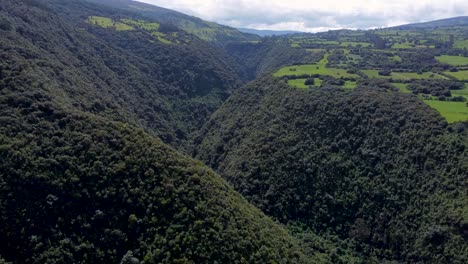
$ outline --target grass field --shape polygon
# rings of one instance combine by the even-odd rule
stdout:
[[[434,100],[424,100],[424,102],[441,113],[441,115],[445,117],[447,121],[447,122],[451,123],[459,121],[468,121],[468,107],[466,106],[466,102],[450,102]]]
[[[273,76],[278,77],[289,75],[294,75],[296,76],[306,74],[312,75],[314,74],[330,76],[337,78],[343,77],[347,77],[358,78],[359,76],[355,74],[349,74],[346,70],[334,68],[326,68],[326,64],[328,63],[328,54],[326,54],[324,58],[316,64],[300,65],[284,67],[277,71]]]
[[[293,79],[295,80],[290,80],[289,79],[288,84],[297,88],[306,89],[310,87],[306,85],[305,84],[306,79]],[[317,78],[314,78],[314,86],[318,87],[321,86],[322,82],[323,81]]]
[[[468,40],[456,40],[454,43],[454,48],[458,48],[460,49],[467,48],[468,50]]]
[[[366,42],[357,42],[345,41],[340,43],[342,47],[346,47],[350,46],[355,47],[359,45],[361,45],[363,47],[367,47],[371,46],[371,44]]]
[[[119,31],[122,31],[133,30],[135,29],[131,26],[127,24],[119,22],[116,22],[109,18],[104,17],[92,16],[87,19],[87,23],[99,26],[105,28],[114,28]]]
[[[468,99],[468,83],[466,83],[465,86],[466,87],[462,90],[451,90],[452,96],[463,96]]]
[[[441,56],[437,56],[436,59],[441,62],[444,63],[455,66],[463,66],[468,65],[468,57],[457,56],[453,56],[443,55]]]
[[[465,71],[452,72],[446,71],[448,72],[443,72],[446,74],[454,77],[458,79],[459,80],[468,80],[468,70],[463,70]]]
[[[362,72],[368,76],[370,78],[374,78],[389,79],[391,78],[396,80],[400,80],[421,79],[447,79],[447,78],[441,75],[434,73],[430,72],[426,72],[422,74],[420,74],[413,72],[393,72],[392,71],[391,76],[382,76],[378,74],[379,70],[362,70]]]
[[[408,86],[408,84],[404,83],[392,83],[392,85],[393,85],[401,91],[401,92],[406,93],[413,93],[407,88]]]
[[[414,48],[411,43],[407,42],[402,42],[404,43],[396,43],[392,45],[392,49],[409,49]]]
[[[126,23],[124,24],[135,26],[143,29],[149,31],[158,31],[160,27],[160,24],[158,23],[152,23],[141,20],[122,19],[121,18],[121,22]]]
[[[354,89],[357,85],[357,83],[352,81],[346,81],[344,85],[342,87],[346,89]]]

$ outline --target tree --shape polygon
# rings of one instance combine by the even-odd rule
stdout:
[[[306,80],[304,84],[310,86],[315,84],[315,82],[314,78],[310,78],[306,79]]]

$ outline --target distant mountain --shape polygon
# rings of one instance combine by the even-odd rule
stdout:
[[[262,30],[247,28],[238,28],[238,30],[244,33],[254,34],[258,35],[262,37],[270,36],[274,36],[287,35],[292,34],[303,33],[305,32],[295,31],[286,31],[268,30]]]
[[[468,26],[468,16],[462,16],[460,17],[456,17],[437,20],[433,21],[403,25],[394,28],[403,29],[426,28],[444,27],[463,26]]]
[[[215,42],[240,41],[254,41],[259,39],[259,36],[241,32],[234,28],[226,26],[203,20],[199,18],[168,9],[152,5],[130,0],[87,0],[87,1],[133,11],[152,19],[155,19],[163,23],[171,24],[206,41]]]

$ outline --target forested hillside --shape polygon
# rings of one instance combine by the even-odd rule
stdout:
[[[183,30],[198,37],[203,40],[218,44],[233,41],[257,41],[261,38],[254,34],[240,32],[240,31],[234,28],[207,21],[201,19],[168,9],[135,1],[127,0],[88,0],[88,1],[115,7],[126,10],[137,12],[144,17],[158,20],[165,23],[174,25]]]
[[[0,220],[0,262],[23,263],[244,263],[260,262],[297,263],[307,262],[302,249],[286,230],[251,205],[205,165],[177,152],[152,134],[159,135],[168,142],[175,142],[169,137],[178,135],[177,128],[183,124],[187,132],[201,120],[193,115],[209,115],[203,105],[216,106],[230,89],[236,87],[236,79],[229,80],[207,63],[217,57],[203,59],[192,53],[197,46],[167,48],[162,44],[150,42],[164,52],[155,54],[157,60],[146,60],[111,43],[105,36],[124,32],[88,32],[70,24],[52,12],[52,7],[39,2],[5,0],[0,3]],[[206,80],[205,86],[192,79],[187,80],[183,86],[171,80],[160,64],[176,59],[180,62],[172,67],[184,67],[184,58],[199,63],[199,67],[184,72],[196,79],[196,70],[204,71],[203,78],[219,78],[223,81]],[[203,109],[198,114],[189,106],[196,103],[196,98],[203,98],[194,109]],[[142,41],[149,42],[144,33],[133,32]],[[206,87],[203,95],[196,89]],[[210,96],[217,99],[213,102],[208,101]]]
[[[293,89],[284,81],[267,77],[253,82],[235,93],[214,115],[201,132],[194,150],[194,156],[204,161],[224,177],[252,203],[284,223],[296,223],[325,237],[338,236],[367,260],[435,263],[463,263],[466,258],[467,199],[466,190],[468,167],[466,125],[460,124],[451,127],[433,110],[420,101],[416,96],[400,93],[388,84],[372,81],[363,83],[353,91],[336,88],[308,89]]]
[[[1,0],[0,8],[0,263],[402,263],[465,263],[468,258],[468,103],[468,35],[462,18],[432,22],[427,27],[397,28],[362,31],[344,30],[263,38],[167,9],[127,0]]]
[[[287,232],[251,205],[208,168],[202,164],[178,153],[155,138],[132,126],[76,111],[70,111],[56,106],[48,95],[41,93],[36,84],[12,89],[1,83],[2,95],[0,99],[0,223],[0,256],[14,263],[141,263],[189,263],[226,262],[241,263],[262,262],[299,263],[305,261],[303,254],[295,241],[289,237]]]
[[[135,14],[110,10],[83,2],[70,0],[57,2],[51,8],[57,10],[73,24],[66,22],[59,16],[45,9],[35,8],[12,1],[3,1],[1,7],[2,17],[11,27],[2,32],[1,46],[3,70],[5,76],[21,73],[31,76],[32,81],[46,83],[45,87],[55,99],[72,107],[91,112],[117,120],[139,125],[161,137],[164,142],[176,145],[182,145],[192,131],[201,126],[206,119],[239,84],[236,72],[228,65],[229,61],[220,50],[182,32],[173,32],[178,34],[176,39],[187,40],[190,44],[167,44],[161,42],[149,32],[143,29],[125,30],[121,31],[89,24],[85,21],[91,16],[98,16],[116,18],[138,19]]]
[[[238,42],[233,42],[225,44],[224,48],[228,54],[230,54],[240,69],[241,77],[246,80],[252,80],[265,74],[270,73],[278,68],[286,65],[312,63],[320,60],[324,53],[309,53],[304,50],[291,47],[288,41],[274,38],[269,39],[267,38],[259,42],[252,43]]]

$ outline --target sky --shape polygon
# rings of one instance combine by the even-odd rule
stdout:
[[[410,23],[429,21],[444,18],[468,15],[468,0],[351,0],[347,1],[339,0],[197,0],[137,0],[139,1],[175,10],[207,20],[238,28],[248,28],[274,30],[291,30],[309,32],[318,32],[337,29],[369,29],[394,26]]]

